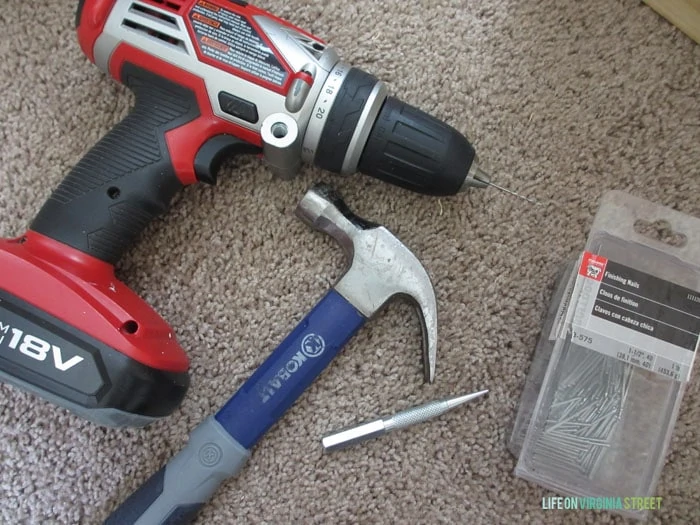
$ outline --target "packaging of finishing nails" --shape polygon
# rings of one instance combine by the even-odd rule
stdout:
[[[519,459],[515,474],[565,496],[574,496],[568,504],[584,509],[603,508],[642,520],[663,501],[655,492],[700,338],[700,220],[618,191],[605,194],[582,257],[566,266],[559,280],[522,397],[509,447]]]

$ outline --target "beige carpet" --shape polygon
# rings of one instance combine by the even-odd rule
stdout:
[[[422,385],[419,324],[410,305],[394,304],[361,333],[256,450],[244,474],[220,490],[201,515],[200,523],[409,523],[622,522],[609,514],[540,511],[543,489],[513,477],[515,462],[505,447],[553,278],[561,263],[582,248],[601,193],[617,187],[700,217],[700,48],[640,2],[601,0],[478,1],[268,0],[260,5],[335,43],[347,60],[387,80],[393,92],[467,132],[498,181],[546,203],[540,209],[490,190],[439,200],[412,194],[360,176],[345,179],[307,168],[294,182],[275,181],[257,159],[243,160],[226,168],[218,188],[198,187],[185,190],[168,216],[154,224],[120,265],[120,276],[170,321],[192,359],[192,387],[180,411],[142,431],[101,429],[9,386],[0,386],[0,523],[97,523],[184,444],[189,430],[219,406],[247,377],[339,275],[344,261],[335,243],[301,224],[291,213],[304,192],[316,180],[333,181],[357,213],[386,225],[422,258],[436,284],[441,317],[437,381],[431,386]],[[127,115],[131,95],[104,75],[81,55],[73,32],[74,1],[33,2],[5,0],[0,7],[0,210],[0,236],[19,235],[70,167],[117,121]],[[700,445],[700,382],[696,378],[686,398],[658,490],[666,508],[653,515],[653,523],[700,523]],[[324,456],[318,439],[330,429],[433,399],[490,387],[493,396],[428,424],[339,453]]]

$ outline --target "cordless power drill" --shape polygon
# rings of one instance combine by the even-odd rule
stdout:
[[[184,186],[200,181],[214,185],[221,162],[237,154],[260,154],[278,177],[294,177],[303,162],[337,173],[350,174],[357,171],[426,195],[452,195],[467,187],[485,187],[490,181],[475,163],[475,150],[457,130],[387,94],[386,86],[371,75],[341,61],[335,49],[309,33],[241,0],[80,0],[76,20],[79,44],[90,60],[134,92],[136,103],[131,113],[94,146],[57,187],[22,238],[0,241],[0,378],[43,397],[97,423],[112,426],[143,426],[174,411],[188,389],[188,360],[169,325],[137,295],[115,277],[114,265],[152,219],[167,210],[174,194]]]

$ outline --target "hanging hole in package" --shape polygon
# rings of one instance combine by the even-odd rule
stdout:
[[[655,491],[699,342],[700,319],[700,220],[618,191],[605,194],[585,250],[578,261],[567,264],[560,277],[526,383],[509,446],[511,452],[519,458],[515,475],[582,502],[580,508],[590,508],[592,500],[603,501],[608,509],[643,520],[654,507]]]

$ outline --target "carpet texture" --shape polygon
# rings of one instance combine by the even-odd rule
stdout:
[[[178,196],[170,213],[154,223],[118,266],[118,275],[171,323],[192,360],[192,386],[181,408],[169,418],[141,430],[102,429],[10,386],[0,386],[0,523],[97,523],[185,443],[189,431],[232,393],[339,276],[345,261],[335,242],[307,228],[292,215],[297,202],[315,181],[332,181],[357,213],[387,226],[421,258],[434,280],[440,309],[440,342],[436,384],[422,385],[419,323],[410,304],[394,303],[365,328],[257,448],[243,475],[224,486],[202,512],[198,523],[623,523],[608,513],[541,511],[541,498],[551,493],[512,476],[516,461],[505,447],[557,269],[583,246],[601,194],[618,188],[700,217],[700,48],[641,2],[603,0],[476,1],[266,0],[261,6],[332,42],[348,61],[386,80],[394,93],[466,132],[497,181],[543,202],[539,208],[490,190],[441,199],[418,196],[359,175],[343,179],[308,167],[292,182],[275,181],[257,158],[228,163],[217,187],[192,186]],[[129,112],[133,96],[90,64],[79,50],[73,28],[75,2],[6,0],[0,8],[0,159],[0,237],[20,235],[63,176],[98,139]],[[652,515],[651,523],[700,523],[700,445],[700,381],[695,378],[685,399],[658,490],[665,507]],[[329,430],[430,400],[486,388],[492,396],[427,424],[335,454],[323,455],[319,438]]]

